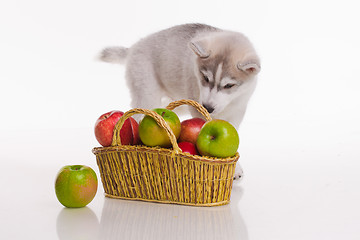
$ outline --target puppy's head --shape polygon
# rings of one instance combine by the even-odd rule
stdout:
[[[253,47],[247,38],[240,33],[230,32],[217,32],[207,36],[201,37],[190,42],[189,46],[196,56],[196,62],[195,73],[197,77],[200,90],[200,102],[211,114],[217,114],[223,111],[226,106],[236,98],[244,94],[248,94],[253,91],[255,84],[255,79],[257,74],[260,70],[260,61]]]

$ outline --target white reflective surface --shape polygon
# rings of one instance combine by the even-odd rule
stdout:
[[[100,235],[102,239],[116,239],[120,236],[126,239],[217,239],[248,239],[246,226],[235,203],[230,205],[215,207],[192,207],[176,205],[148,203],[133,201],[121,201],[113,199],[105,199],[100,222]]]
[[[216,207],[194,207],[105,198],[100,181],[97,196],[87,207],[79,209],[66,209],[57,201],[54,190],[54,182],[57,171],[64,165],[81,163],[92,167],[99,174],[91,148],[94,144],[91,129],[72,129],[74,130],[26,131],[21,133],[21,139],[28,143],[23,145],[14,144],[20,139],[20,133],[3,133],[0,139],[4,148],[0,156],[7,161],[2,162],[0,212],[1,239],[152,239],[332,239],[357,239],[360,233],[359,224],[360,209],[359,205],[360,197],[358,173],[360,169],[357,145],[359,138],[359,133],[348,134],[340,144],[324,138],[318,146],[314,141],[310,140],[315,145],[310,147],[293,147],[284,140],[278,139],[277,144],[267,145],[266,141],[253,139],[245,132],[249,144],[243,144],[241,161],[245,174],[243,181],[234,183],[230,204]],[[85,140],[79,145],[67,137],[73,134]],[[248,129],[259,128],[258,124],[248,124]],[[53,140],[39,145],[44,138]],[[256,140],[257,146],[253,145]]]

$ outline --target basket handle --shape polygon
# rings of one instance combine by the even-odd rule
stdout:
[[[184,99],[176,101],[170,103],[166,108],[170,110],[172,110],[179,106],[184,105],[188,105],[192,106],[201,114],[205,117],[206,121],[211,121],[212,119],[209,113],[202,105],[197,102],[193,100],[189,100]]]
[[[149,116],[153,118],[157,123],[157,124],[165,130],[167,134],[170,139],[174,152],[177,153],[181,152],[181,151],[177,143],[177,140],[174,134],[169,126],[163,118],[162,116],[157,113],[153,111],[145,109],[139,108],[134,108],[124,113],[115,126],[114,130],[112,143],[111,146],[121,146],[120,130],[125,122],[125,120],[135,114],[144,114]]]

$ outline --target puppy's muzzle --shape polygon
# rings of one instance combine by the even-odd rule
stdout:
[[[203,107],[210,113],[212,113],[214,111],[214,107],[211,106],[207,104],[203,104]]]

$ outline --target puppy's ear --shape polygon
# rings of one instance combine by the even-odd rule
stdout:
[[[190,49],[198,56],[201,58],[206,58],[210,56],[210,51],[208,51],[206,50],[204,45],[205,45],[204,41],[199,40],[197,41],[191,41],[189,44]]]
[[[260,63],[258,59],[253,59],[255,60],[250,60],[242,62],[240,62],[237,64],[237,68],[242,71],[246,73],[247,74],[254,74],[254,75],[259,73],[261,69]]]

